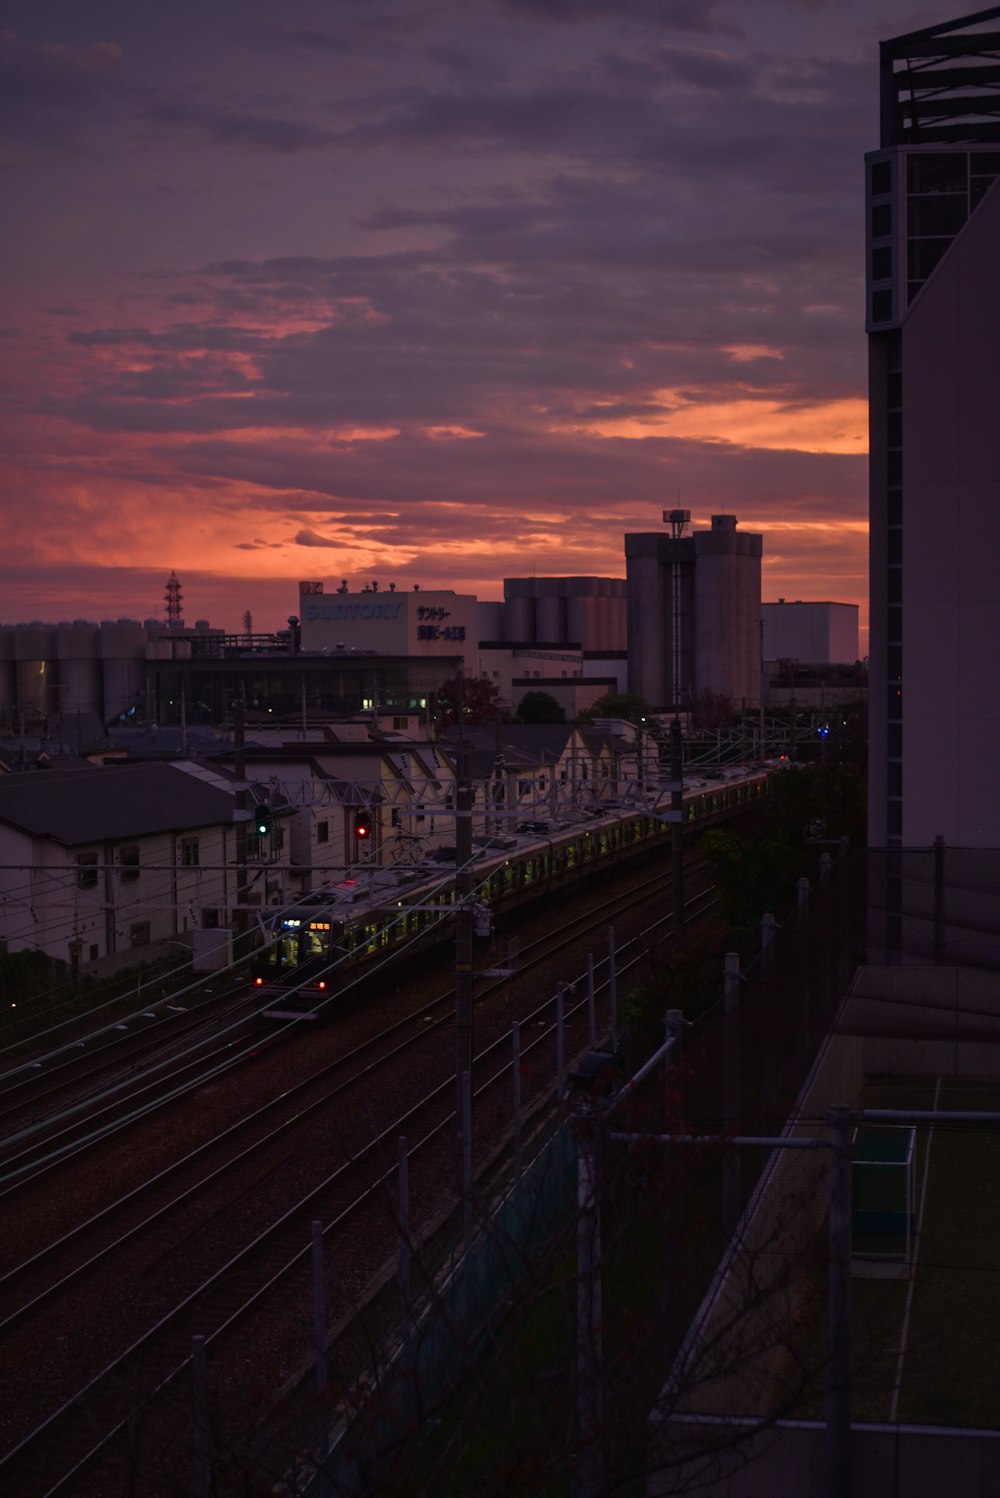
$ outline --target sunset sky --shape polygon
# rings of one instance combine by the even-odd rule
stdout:
[[[296,609],[299,578],[453,587],[496,599],[505,575],[624,572],[623,533],[658,528],[663,507],[689,507],[697,524],[723,509],[764,534],[764,596],[864,601],[867,581],[862,156],[877,143],[877,40],[971,11],[972,5],[910,0],[281,0],[9,0],[0,11],[0,152],[3,204],[0,620],[162,616],[164,581],[177,569],[187,620],[271,630]]]

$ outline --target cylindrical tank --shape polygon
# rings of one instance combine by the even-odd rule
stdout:
[[[60,622],[56,630],[61,707],[63,715],[75,713],[102,713],[99,627],[94,623],[78,620],[73,622]]]
[[[504,605],[504,640],[509,643],[525,643],[534,641],[536,637],[535,632],[534,599],[523,595],[506,598]]]
[[[608,641],[610,637],[609,609],[610,601],[607,596],[603,595],[594,600],[594,609],[595,625],[593,635],[593,642],[586,648],[604,651],[609,648]]]
[[[147,634],[144,626],[133,620],[103,620],[100,627],[100,646],[103,680],[103,714],[105,721],[138,705],[139,714],[144,715],[144,704],[137,702],[143,685],[143,664],[145,659]]]
[[[696,532],[695,605],[697,624],[695,664],[695,692],[710,691],[728,696],[736,707],[758,705],[760,694],[759,636],[762,537],[752,533],[737,533],[735,516],[712,516],[710,532]]]
[[[608,650],[623,652],[627,650],[627,602],[623,590],[610,598],[608,604]]]
[[[536,640],[540,643],[560,643],[565,641],[564,602],[557,596],[542,596],[536,600]]]
[[[499,601],[485,600],[477,603],[477,627],[480,640],[491,640],[496,641],[504,639],[504,605]]]
[[[57,678],[55,666],[55,628],[38,621],[15,626],[14,647],[17,704],[19,713],[27,720],[43,720],[56,711],[58,705]]]
[[[0,723],[14,724],[16,716],[15,676],[14,657],[14,625],[0,626]]]
[[[584,643],[587,632],[587,625],[586,616],[589,600],[577,595],[566,598],[566,637],[567,643],[577,643],[586,648]]]

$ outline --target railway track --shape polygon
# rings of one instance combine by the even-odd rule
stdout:
[[[316,1172],[265,1228],[176,1296],[174,1304],[88,1378],[84,1385],[36,1425],[0,1463],[0,1480],[20,1494],[67,1492],[113,1437],[131,1428],[150,1400],[190,1379],[191,1336],[202,1335],[218,1356],[264,1301],[296,1299],[291,1283],[304,1272],[310,1221],[321,1218],[332,1241],[384,1196],[394,1169],[395,1141],[401,1131],[415,1135],[411,1153],[433,1180],[449,1150],[455,1084],[447,1061],[440,1062],[441,1079],[399,1116],[394,1097],[389,1123],[370,1127],[367,1139],[344,1143],[346,1157],[332,1170]],[[366,1087],[384,1069],[406,1057],[412,1073],[415,1046],[433,1047],[435,1032],[451,1020],[450,993],[410,1014],[342,1059],[339,1067],[326,1067],[216,1140],[210,1141],[0,1277],[0,1334],[21,1338],[44,1316],[58,1318],[69,1301],[105,1301],[109,1290],[93,1277],[111,1272],[145,1240],[155,1244],[155,1235],[171,1214],[174,1235],[204,1235],[231,1207],[195,1210],[197,1203],[226,1190],[227,1199],[274,1211],[273,1185],[287,1168],[294,1140],[302,1141],[307,1124]],[[492,1039],[476,1057],[475,1087],[480,1100],[500,1086],[510,1067],[499,1059],[510,1037]],[[537,1056],[554,1047],[550,998],[523,1016],[525,1028],[539,1027],[523,1051]],[[564,947],[575,938],[571,927],[594,922],[592,914],[561,925],[558,944]],[[566,1015],[570,1026],[585,1008],[585,998]],[[198,1255],[190,1256],[192,1272],[198,1271]],[[668,887],[663,879],[652,881],[655,890]]]
[[[164,1106],[173,1106],[185,1096],[239,1066],[252,1063],[263,1048],[274,1044],[284,1031],[256,1018],[261,1002],[251,991],[245,991],[242,1003],[215,1012],[215,1019],[236,1018],[220,1032],[213,1027],[196,1038],[200,1027],[191,1024],[180,1038],[171,1030],[165,1050],[149,1050],[149,1064],[136,1073],[134,1053],[118,1060],[127,1067],[124,1074],[106,1081],[97,1092],[80,1094],[78,1073],[73,1073],[62,1083],[33,1092],[29,1081],[20,1084],[20,1104],[0,1116],[0,1126],[6,1118],[6,1130],[0,1129],[0,1206],[23,1187],[43,1175],[50,1175],[86,1151],[100,1146],[113,1134]],[[671,888],[670,874],[660,873],[634,888],[614,894],[602,904],[602,920],[610,923]],[[563,919],[556,938],[547,938],[550,956],[566,949],[593,926],[593,915],[586,912]],[[694,861],[687,870],[688,877],[698,878],[704,865]],[[433,1002],[441,1007],[451,1002],[451,991]],[[532,960],[532,948],[525,948],[520,964]],[[173,1050],[179,1039],[189,1042],[178,1055]],[[327,1002],[330,1009],[343,1001],[343,995]],[[494,989],[480,986],[480,1000]],[[103,1076],[113,1068],[110,1062],[99,1072]],[[357,981],[370,983],[370,973]],[[45,1114],[39,1119],[38,1110],[45,1105]]]
[[[26,1114],[62,1108],[67,1099],[96,1080],[126,1068],[139,1067],[146,1058],[161,1056],[169,1047],[185,1045],[206,1029],[246,1012],[246,985],[242,980],[238,985],[226,984],[222,991],[200,999],[196,995],[205,993],[205,984],[189,985],[160,1001],[155,1009],[139,1010],[89,1035],[66,1042],[42,1056],[16,1062],[0,1075],[0,1140],[20,1126]]]

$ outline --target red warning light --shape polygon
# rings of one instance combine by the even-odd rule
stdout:
[[[354,828],[356,838],[360,841],[370,840],[373,834],[373,824],[371,814],[366,811],[359,811],[355,813]]]

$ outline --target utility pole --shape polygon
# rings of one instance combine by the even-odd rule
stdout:
[[[473,934],[472,889],[472,790],[464,731],[460,728],[458,751],[458,784],[456,794],[456,855],[457,877],[455,980],[456,1027],[456,1109],[458,1178],[467,1214],[470,1206],[471,1184],[469,1177],[471,1156],[473,1027],[473,971],[472,952]],[[465,711],[460,692],[460,715]]]
[[[671,806],[670,813],[673,904],[673,930],[676,935],[683,930],[685,918],[683,855],[683,753],[681,726],[679,716],[675,714],[670,730],[670,786]]]
[[[236,890],[237,910],[234,926],[234,957],[243,957],[241,940],[246,928],[247,872],[248,852],[247,825],[247,798],[244,704],[242,699],[234,704],[233,714],[234,728],[234,766],[237,784],[235,796],[236,826],[235,838],[236,842],[237,886]]]

